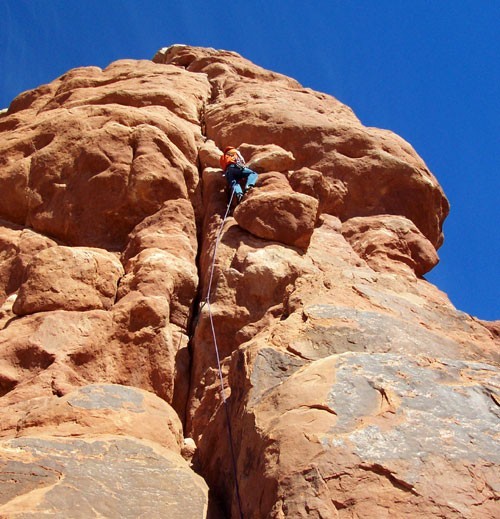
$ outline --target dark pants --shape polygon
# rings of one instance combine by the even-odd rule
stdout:
[[[244,188],[246,192],[249,188],[254,186],[256,182],[258,177],[257,173],[248,168],[241,168],[238,166],[232,164],[227,167],[225,172],[225,176],[228,184],[237,196],[242,196],[243,194],[242,188],[239,182],[241,180],[246,179],[245,188]]]

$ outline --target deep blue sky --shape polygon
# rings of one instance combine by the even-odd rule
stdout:
[[[500,281],[499,271],[500,75],[500,41],[499,36],[500,0],[250,0],[246,1],[90,0],[0,0],[0,108],[6,107],[18,93],[50,81],[73,67],[92,65],[105,67],[112,61],[123,58],[150,59],[159,48],[176,43],[206,46],[236,51],[261,66],[292,76],[305,86],[333,95],[350,106],[365,125],[393,130],[413,145],[443,186],[452,208],[445,225],[445,244],[439,251],[441,263],[426,277],[447,293],[457,308],[483,319],[500,319],[499,291]]]

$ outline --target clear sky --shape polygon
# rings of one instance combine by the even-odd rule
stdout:
[[[500,85],[500,0],[228,0],[0,0],[0,108],[6,107],[18,93],[50,81],[74,67],[93,65],[104,67],[114,60],[125,58],[150,59],[159,48],[179,43],[233,50],[261,66],[293,77],[305,86],[333,95],[351,107],[365,125],[390,129],[409,141],[439,180],[451,204],[451,213],[445,224],[445,243],[439,251],[441,263],[425,277],[447,293],[457,308],[483,319],[500,319],[499,289]]]

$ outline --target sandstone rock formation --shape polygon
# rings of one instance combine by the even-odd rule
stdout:
[[[159,51],[152,61],[121,60],[102,70],[96,67],[74,69],[51,83],[17,96],[0,120],[0,248],[0,517],[198,517],[293,518],[410,517],[493,518],[499,515],[498,443],[499,391],[498,323],[484,323],[455,309],[444,294],[422,277],[436,264],[448,203],[437,181],[409,144],[391,132],[364,127],[348,107],[331,97],[302,87],[295,80],[260,68],[232,52],[178,45]],[[223,220],[228,199],[225,181],[218,166],[219,150],[229,144],[238,146],[260,178],[255,189]]]

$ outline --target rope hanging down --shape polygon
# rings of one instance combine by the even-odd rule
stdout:
[[[217,252],[225,223],[230,210],[234,194],[234,190],[232,190],[226,211],[216,237],[211,266],[207,294],[204,303],[207,307],[214,345],[221,389],[221,393],[226,415],[226,422],[232,460],[233,473],[237,500],[240,519],[243,519],[239,487],[237,476],[237,471],[233,440],[228,404],[225,393],[225,386],[222,372],[219,352],[212,313],[210,304],[210,300]]]

